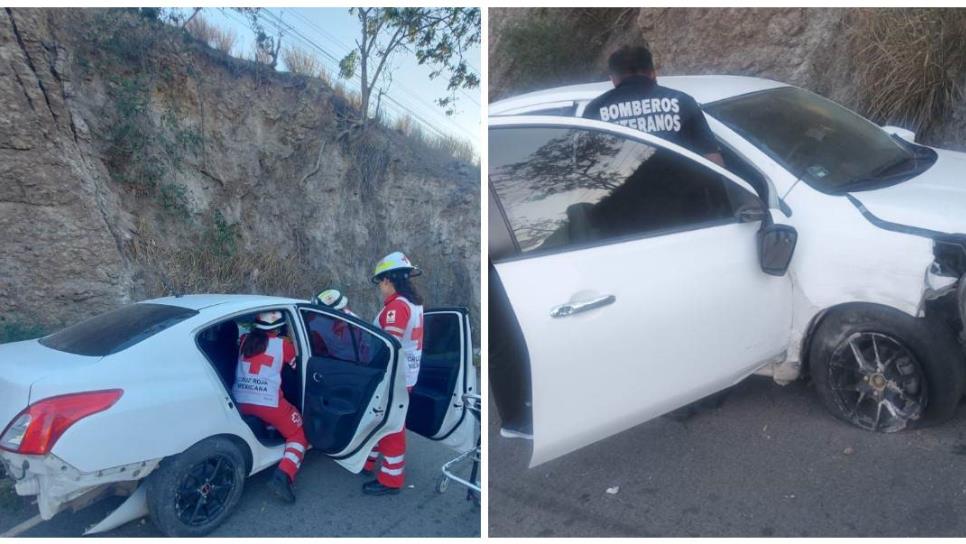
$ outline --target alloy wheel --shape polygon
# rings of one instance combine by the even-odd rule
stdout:
[[[175,498],[175,511],[180,521],[189,526],[202,526],[218,518],[224,511],[228,500],[235,486],[235,468],[233,462],[226,457],[221,455],[208,458],[192,467],[182,480]]]
[[[866,429],[879,432],[897,432],[922,416],[928,399],[926,379],[921,365],[911,351],[899,340],[886,334],[871,332],[858,332],[853,334],[833,352],[828,367],[829,385],[839,409],[853,424]]]

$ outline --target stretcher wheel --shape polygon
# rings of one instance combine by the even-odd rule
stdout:
[[[437,493],[442,494],[447,490],[449,483],[449,478],[445,474],[441,474],[437,479],[435,485],[435,489]]]

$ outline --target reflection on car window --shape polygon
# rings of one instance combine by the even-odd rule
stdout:
[[[675,230],[734,218],[734,210],[744,203],[757,200],[751,194],[698,163],[669,151],[608,133],[590,130],[546,127],[492,129],[490,136],[490,179],[502,203],[509,222],[522,252],[565,248],[569,246],[667,230]]]
[[[144,340],[188,318],[198,314],[197,311],[181,307],[154,303],[139,303],[122,307],[110,312],[83,321],[39,340],[41,344],[57,350],[80,355],[95,356],[104,356],[119,352]]]
[[[358,326],[347,321],[316,312],[303,310],[302,314],[309,336],[309,340],[312,356],[339,360],[360,365],[385,369],[389,359],[388,348],[381,339]]]

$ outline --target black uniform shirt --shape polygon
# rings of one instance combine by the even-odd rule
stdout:
[[[658,85],[653,79],[642,75],[626,77],[618,86],[591,101],[584,110],[583,117],[618,124],[663,138],[702,155],[719,152],[718,144],[709,127],[702,111],[693,97],[687,94]]]

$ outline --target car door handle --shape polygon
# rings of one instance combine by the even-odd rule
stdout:
[[[550,313],[550,317],[557,318],[566,317],[578,313],[602,307],[616,302],[616,297],[612,295],[606,295],[601,297],[585,301],[576,302],[572,302],[557,306],[553,308]]]

